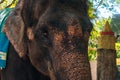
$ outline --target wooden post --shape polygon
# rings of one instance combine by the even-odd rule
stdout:
[[[116,55],[115,44],[115,40],[114,31],[113,33],[110,27],[109,22],[107,21],[102,32],[99,34],[101,34],[98,40],[98,44],[97,55],[97,80],[116,80],[117,73],[116,60]]]

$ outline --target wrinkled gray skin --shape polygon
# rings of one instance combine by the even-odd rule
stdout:
[[[29,57],[31,62],[33,65],[37,70],[45,75],[48,75],[51,79],[52,80],[91,80],[90,64],[89,64],[87,52],[88,42],[90,32],[92,28],[87,12],[87,0],[20,0],[16,7],[9,17],[5,26],[4,32],[5,32],[16,50],[20,56],[21,57],[25,58],[25,55]]]

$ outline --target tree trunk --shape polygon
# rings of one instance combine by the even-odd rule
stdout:
[[[116,51],[111,49],[98,49],[97,52],[97,80],[116,80],[117,73],[116,60]]]

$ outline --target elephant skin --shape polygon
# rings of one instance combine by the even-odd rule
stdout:
[[[87,52],[88,42],[90,33],[92,29],[92,25],[89,19],[87,12],[88,8],[87,4],[87,0],[20,0],[17,5],[8,18],[3,31],[5,32],[8,38],[20,57],[23,58],[29,57],[30,61],[35,68],[44,75],[49,76],[51,80],[91,80],[90,64],[89,64]]]
[[[25,58],[27,59],[23,59],[19,57],[17,53],[14,49],[12,45],[10,44],[8,52],[8,57],[7,64],[6,68],[1,70],[1,80],[50,80],[49,77],[46,76],[37,71],[32,65],[27,57]]]

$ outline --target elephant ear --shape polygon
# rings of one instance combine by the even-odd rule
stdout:
[[[15,8],[11,13],[7,19],[7,20],[3,29],[3,33],[4,31],[11,43],[14,47],[16,51],[19,55],[20,57],[24,57],[26,55],[27,51],[27,45],[23,37],[24,37],[24,23],[21,16],[21,13],[23,5],[23,0],[20,0]]]

